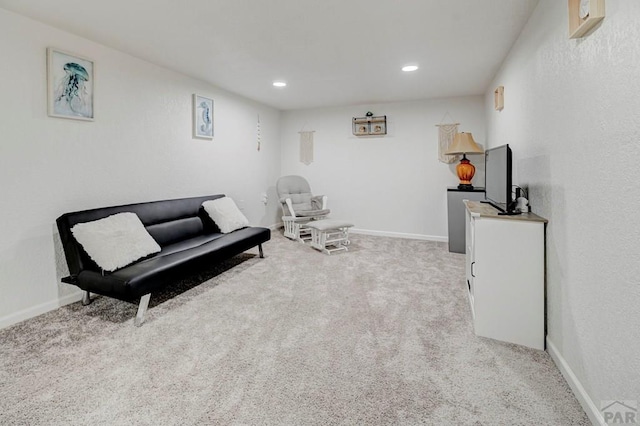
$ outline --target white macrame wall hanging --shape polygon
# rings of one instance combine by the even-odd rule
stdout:
[[[453,142],[455,135],[458,131],[458,127],[459,123],[444,124],[441,122],[440,124],[436,125],[439,129],[439,137],[438,156],[440,161],[444,163],[449,164],[456,162],[461,158],[460,155],[447,155],[445,154],[449,149],[450,146]],[[448,115],[448,111],[443,118],[444,119]]]
[[[313,161],[314,157],[313,142],[313,135],[315,131],[300,131],[300,161],[306,165],[310,165]]]

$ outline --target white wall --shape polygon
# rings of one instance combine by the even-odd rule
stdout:
[[[357,229],[390,235],[397,235],[447,241],[446,187],[459,184],[454,165],[448,165],[438,161],[438,125],[448,111],[444,123],[460,122],[459,130],[472,133],[479,144],[485,144],[485,128],[482,96],[395,103],[289,111],[283,113],[281,130],[282,148],[282,175],[297,174],[308,178],[314,193],[328,195],[332,217],[352,221]],[[388,135],[379,137],[357,137],[352,134],[351,117],[364,116],[367,111],[387,116]],[[315,162],[307,166],[299,161],[299,133],[301,129],[314,131]],[[476,186],[483,186],[483,156],[474,156],[469,159],[479,167],[473,182]]]
[[[590,414],[600,409],[602,400],[640,400],[640,340],[638,336],[640,321],[640,227],[638,221],[640,182],[634,173],[640,152],[640,1],[607,0],[605,20],[591,35],[577,40],[568,40],[567,1],[542,0],[486,94],[488,137],[491,146],[507,143],[512,145],[517,173],[514,182],[529,186],[534,212],[550,219],[547,231],[547,325],[551,351],[560,362],[566,362],[568,378],[584,388],[582,398],[593,403]],[[505,109],[499,113],[493,110],[493,89],[499,85],[505,86]]]
[[[77,297],[75,288],[58,282],[66,267],[60,251],[55,219],[65,212],[110,205],[220,193],[224,193],[243,203],[244,211],[252,224],[269,226],[279,221],[274,187],[280,171],[279,111],[239,97],[185,76],[153,65],[106,47],[0,9],[1,92],[3,100],[0,104],[0,183],[0,327],[56,307]],[[46,110],[46,49],[48,45],[95,60],[96,87],[95,122],[86,122],[48,117]],[[194,92],[214,99],[215,140],[211,141],[191,139],[191,96]],[[262,151],[256,151],[256,122],[260,113],[262,131]],[[267,207],[261,203],[261,194],[268,191],[271,197]]]

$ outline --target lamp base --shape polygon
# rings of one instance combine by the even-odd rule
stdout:
[[[472,190],[474,189],[473,185],[469,184],[459,184],[457,188],[460,190]]]
[[[463,154],[463,157],[460,161],[456,168],[457,173],[459,181],[458,189],[463,190],[472,190],[473,188],[471,181],[475,173],[475,168],[466,157],[466,154]]]

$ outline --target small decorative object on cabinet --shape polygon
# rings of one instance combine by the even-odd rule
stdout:
[[[485,200],[485,193],[484,188],[476,187],[470,190],[461,190],[456,187],[449,187],[447,190],[447,203],[448,225],[448,238],[449,252],[460,253],[465,253],[465,210],[464,200],[481,201]]]
[[[371,116],[369,111],[365,117],[354,117],[352,120],[352,133],[357,136],[374,135],[387,135],[386,116]]]
[[[462,154],[463,156],[456,168],[457,174],[460,181],[457,189],[468,190],[472,190],[474,186],[470,183],[475,173],[475,168],[466,157],[466,154],[481,154],[485,152],[475,142],[471,133],[462,132],[455,135],[453,143],[445,154],[451,155]]]
[[[469,201],[465,201],[466,211],[466,280],[474,327],[476,335],[544,350],[545,345],[544,304],[545,251],[544,238],[546,220],[532,213],[526,213],[516,216],[498,216],[498,210],[488,204]]]
[[[599,22],[605,17],[605,0],[568,0],[569,18],[569,30],[571,39],[580,38],[584,36],[588,32]]]
[[[494,106],[495,110],[500,111],[504,109],[504,86],[499,86],[495,89],[494,94]]]

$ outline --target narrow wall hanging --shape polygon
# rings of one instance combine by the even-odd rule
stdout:
[[[495,89],[494,94],[494,109],[498,111],[502,111],[504,108],[504,86],[499,86]]]
[[[299,131],[300,137],[300,161],[306,165],[310,165],[314,160],[314,156],[313,135],[315,131]]]
[[[257,118],[257,128],[256,133],[257,147],[257,151],[260,151],[261,147],[261,132],[260,117],[258,113]]]
[[[448,164],[454,163],[460,159],[460,155],[449,155],[443,154],[448,151],[450,146],[453,142],[455,134],[458,132],[458,125],[461,123],[457,123],[443,124],[442,122],[446,117],[449,113],[447,112],[439,124],[435,126],[439,128],[439,136],[438,155],[439,161]]]
[[[48,116],[55,117],[92,121],[94,117],[94,62],[53,48],[47,48],[47,55]]]

